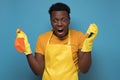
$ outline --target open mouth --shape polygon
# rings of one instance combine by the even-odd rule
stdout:
[[[57,30],[58,34],[63,34],[64,32],[64,30]]]

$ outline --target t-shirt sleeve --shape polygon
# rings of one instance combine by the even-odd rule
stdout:
[[[38,39],[37,39],[35,52],[38,53],[42,54],[43,56],[44,54],[44,50],[42,40],[41,36],[39,35]]]
[[[81,32],[79,38],[80,42],[79,40],[79,49],[81,49],[83,45],[83,43],[85,39],[85,35]]]

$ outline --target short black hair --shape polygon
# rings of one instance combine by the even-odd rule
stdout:
[[[64,3],[58,2],[59,3],[52,4],[51,7],[50,7],[48,12],[49,12],[51,18],[52,11],[67,11],[68,12],[68,16],[70,19],[70,14],[69,16],[70,12],[70,7]]]

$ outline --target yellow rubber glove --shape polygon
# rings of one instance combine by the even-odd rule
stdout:
[[[94,40],[96,37],[98,33],[98,28],[96,24],[90,24],[90,25],[87,31],[85,37],[86,35],[86,38],[83,44],[83,46],[81,50],[83,52],[88,52],[92,51],[92,47]]]
[[[16,35],[15,44],[14,42],[15,48],[18,50],[16,51],[22,52],[26,55],[31,54],[32,53],[29,42],[28,41],[27,36],[21,29],[17,29],[16,31],[17,37]]]

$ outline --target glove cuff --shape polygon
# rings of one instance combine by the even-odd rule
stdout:
[[[91,43],[86,40],[85,40],[82,47],[81,51],[84,52],[88,52],[92,51],[92,43]]]
[[[24,53],[26,54],[24,55],[32,54],[32,51],[30,47],[30,44],[28,44],[28,45],[25,49]]]

